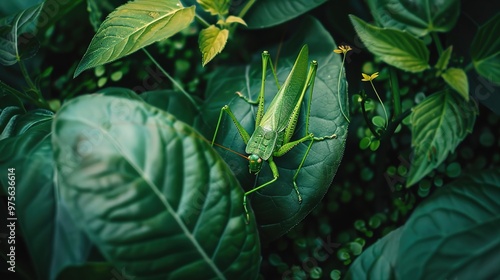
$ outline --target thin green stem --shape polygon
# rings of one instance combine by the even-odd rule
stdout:
[[[431,32],[431,35],[433,40],[435,44],[439,55],[441,55],[443,51],[443,48],[439,38],[436,32]]]
[[[396,118],[400,115],[402,110],[401,103],[400,93],[399,89],[399,85],[396,71],[393,67],[389,67],[390,79],[390,83],[392,91],[393,97],[394,114],[392,118],[392,119]]]
[[[364,119],[369,129],[376,139],[379,139],[380,135],[378,134],[373,126],[372,121],[371,123],[369,119],[365,107],[366,99],[364,96],[361,101],[361,105],[362,113]]]
[[[337,97],[339,104],[340,109],[343,116],[344,116],[348,123],[350,123],[350,121],[343,109],[341,100],[340,95],[340,85],[345,61],[346,53],[344,53],[343,56],[342,64],[340,70],[337,86]]]
[[[195,16],[195,17],[198,21],[199,22],[203,25],[205,26],[203,27],[209,27],[210,25],[210,24],[196,13]]]
[[[0,81],[0,88],[4,90],[21,100],[26,100],[32,103],[37,106],[37,107],[46,109],[51,110],[51,109],[48,103],[43,99],[38,99],[19,91],[3,82],[4,81]]]
[[[18,63],[22,73],[28,85],[32,91],[36,93],[36,97],[39,98],[41,98],[41,96],[40,92],[33,81],[32,80],[27,70],[23,61],[22,60],[18,60]]]
[[[253,5],[256,1],[257,0],[252,0],[248,1],[240,12],[239,11],[238,17],[243,18],[244,16]]]
[[[386,120],[385,127],[386,128],[387,128],[388,122],[388,115],[385,107],[372,81],[371,79],[370,82],[370,83],[379,101],[382,106],[385,116],[385,122]]]
[[[172,82],[174,86],[178,88],[194,106],[198,109],[199,109],[199,107],[195,100],[191,97],[177,81],[166,72],[152,55],[144,48],[142,48],[142,49],[148,57],[163,74]]]

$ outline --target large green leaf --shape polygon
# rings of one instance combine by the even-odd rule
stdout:
[[[243,193],[237,181],[218,154],[188,126],[167,113],[140,101],[113,96],[89,95],[74,99],[63,106],[54,119],[52,139],[59,177],[61,197],[67,204],[73,218],[81,226],[107,259],[117,267],[124,267],[129,274],[146,279],[164,279],[169,277],[179,279],[232,279],[238,276],[247,279],[255,278],[259,269],[260,247],[254,216],[252,214],[250,224],[246,224],[242,205]]]
[[[482,76],[495,83],[500,83],[500,36],[498,36],[498,30],[500,30],[500,13],[498,13],[485,24],[480,27],[472,42],[471,49],[471,54],[474,66],[477,72]]]
[[[244,19],[250,29],[254,29],[270,27],[288,21],[326,2],[326,0],[297,0],[293,1],[283,0],[268,0],[264,1],[256,1],[248,12],[244,17]]]
[[[305,217],[320,201],[328,189],[339,165],[344,151],[348,124],[341,112],[338,102],[342,103],[345,112],[347,90],[344,76],[341,77],[339,86],[339,73],[341,69],[341,56],[332,52],[337,47],[329,34],[316,19],[307,18],[301,24],[294,37],[284,44],[279,59],[273,58],[278,61],[277,74],[280,82],[284,82],[290,71],[291,67],[303,45],[308,44],[310,52],[309,57],[318,61],[318,68],[311,108],[310,131],[318,137],[337,133],[337,138],[314,143],[297,179],[297,183],[303,199],[300,205],[293,187],[292,180],[309,143],[303,143],[295,147],[283,156],[274,159],[278,167],[280,178],[274,183],[248,197],[255,212],[260,229],[261,236],[267,240],[276,238],[287,232]],[[236,90],[256,101],[261,86],[262,66],[260,52],[251,64],[242,66],[228,67],[219,66],[213,77],[209,82],[206,93],[206,103],[197,127],[208,139],[212,138],[221,107],[227,104],[242,125],[250,134],[254,131],[256,107],[247,103],[236,95]],[[257,178],[248,172],[248,160],[223,149],[218,149],[245,189],[248,190],[273,178],[269,166],[265,163]],[[240,153],[244,153],[245,145],[229,117],[225,116],[215,142]],[[269,68],[265,86],[265,105],[268,106],[277,92],[276,84]],[[297,139],[305,134],[304,105],[293,139]],[[277,52],[277,48],[267,49],[273,57]],[[340,101],[336,97],[340,87]]]
[[[423,36],[431,32],[446,32],[451,30],[457,21],[460,14],[460,0],[424,0],[420,1],[408,0],[375,0],[373,1],[366,1],[373,16],[380,25],[384,27],[399,29],[408,31],[418,36]]]
[[[135,0],[119,7],[106,18],[99,28],[77,68],[74,75],[75,77],[85,70],[100,65],[107,63],[128,55],[155,42],[165,39],[175,34],[188,26],[194,18],[194,6],[186,8],[181,5],[179,1],[175,0],[165,0],[161,1],[149,0]]]
[[[55,184],[53,179],[54,167],[52,152],[51,135],[52,113],[45,110],[36,110],[28,113],[12,116],[11,120],[2,133],[3,138],[0,142],[0,167],[3,171],[9,168],[16,168],[16,193],[15,197],[16,213],[21,230],[33,263],[40,279],[52,279],[64,266],[81,262],[85,260],[88,254],[90,247],[85,238],[74,226],[72,220],[65,218],[66,211],[59,203],[55,193]],[[3,187],[3,191],[7,191],[6,176],[1,176],[0,180]],[[5,111],[1,111],[3,116]]]
[[[411,186],[438,166],[445,160],[449,153],[454,151],[468,133],[472,132],[477,113],[476,104],[472,101],[466,101],[456,93],[449,90],[445,90],[428,97],[421,103],[414,107],[410,116],[412,135],[413,156],[407,180],[407,186]]]
[[[403,226],[389,233],[367,249],[356,259],[350,267],[346,275],[346,280],[379,279],[386,279],[390,280],[394,279],[398,279],[396,265],[398,258],[399,247]]]
[[[425,201],[417,208],[405,225],[400,240],[397,268],[402,279],[493,279],[500,275],[500,253],[500,241],[498,237],[500,232],[500,174],[498,169],[486,171],[470,176],[466,176],[454,182]]]
[[[369,51],[387,63],[400,69],[411,72],[421,72],[429,68],[428,62],[429,58],[429,51],[426,47],[423,41],[404,31],[388,28],[380,28],[369,24],[354,15],[349,16],[358,36]]]
[[[347,279],[492,279],[496,278],[500,273],[500,257],[498,253],[500,246],[498,235],[500,231],[500,201],[496,198],[500,197],[500,174],[498,168],[464,176],[439,190],[416,209],[404,226],[392,232],[368,248],[354,261],[347,274]]]
[[[43,6],[43,2],[39,4],[24,10],[16,14],[0,20],[0,64],[7,66],[15,64],[19,60],[28,58],[35,54],[38,48],[38,43],[35,39],[33,34],[27,34],[35,31],[38,17]]]

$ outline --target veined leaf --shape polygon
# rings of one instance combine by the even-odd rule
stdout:
[[[409,72],[421,72],[429,68],[428,62],[429,58],[429,52],[423,41],[406,32],[393,29],[376,27],[365,22],[356,16],[350,15],[351,21],[357,33],[368,50],[388,64]]]
[[[498,36],[498,30],[500,30],[500,13],[498,13],[485,24],[480,27],[471,44],[471,54],[474,66],[477,72],[482,76],[493,82],[500,84],[500,36]]]
[[[227,15],[229,10],[230,0],[197,0],[197,1],[204,10],[208,12],[212,15],[218,15],[223,16]]]
[[[113,96],[87,95],[76,98],[62,106],[54,120],[52,140],[62,200],[66,203],[74,220],[84,229],[92,241],[115,267],[125,267],[130,275],[151,279],[199,279],[201,271],[203,279],[252,279],[257,276],[260,259],[260,245],[253,213],[247,225],[243,209],[243,192],[234,176],[220,157],[192,128],[176,119],[171,115],[141,101]]]
[[[36,30],[36,23],[44,2],[20,12],[15,15],[0,20],[0,64],[7,66],[15,64],[19,60],[28,58],[34,55],[38,49],[38,42],[32,33]]]
[[[410,0],[372,0],[374,1],[366,1],[370,8],[371,13],[378,23],[384,27],[405,30],[420,37],[426,35],[431,32],[446,32],[451,30],[455,25],[460,13],[460,1],[452,0],[422,0],[418,1]]]
[[[74,75],[75,77],[85,70],[100,65],[113,61],[130,54],[157,41],[163,40],[175,34],[188,26],[194,18],[195,12],[195,6],[186,8],[181,6],[180,2],[176,0],[164,0],[160,1],[150,0],[137,0],[125,4],[119,7],[106,18],[99,28],[77,68]]]
[[[441,75],[442,77],[448,85],[456,91],[467,101],[469,100],[469,88],[468,79],[466,74],[464,70],[460,68],[449,68]]]
[[[430,279],[492,279],[500,275],[500,257],[498,253],[500,249],[500,243],[498,237],[500,230],[500,199],[500,174],[498,169],[492,169],[465,176],[444,187],[423,202],[413,213],[402,230],[396,268],[399,272],[400,279],[413,279],[417,280]]]
[[[436,76],[437,78],[440,74],[442,70],[443,72],[448,66],[449,61],[451,57],[453,47],[451,46],[449,46],[440,56],[435,66],[435,67],[438,71],[437,75]]]
[[[226,29],[220,29],[214,25],[210,25],[209,27],[202,30],[199,35],[199,47],[202,54],[202,65],[204,66],[214,58],[218,54],[223,50],[227,41],[230,32]]]
[[[274,26],[287,21],[293,19],[326,2],[328,0],[296,0],[292,1],[274,0],[268,0],[264,1],[256,1],[248,12],[244,17],[250,29],[259,29]]]
[[[471,132],[477,115],[477,108],[473,102],[467,102],[457,94],[448,90],[445,90],[428,97],[421,103],[414,107],[410,116],[412,135],[413,157],[407,180],[407,186],[411,186],[434,169],[445,160],[449,153],[454,151],[467,134]]]

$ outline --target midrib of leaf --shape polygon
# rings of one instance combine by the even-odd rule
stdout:
[[[85,119],[71,119],[74,121],[81,122],[89,126],[97,129],[101,132],[112,142],[115,147],[126,160],[146,182],[151,189],[156,195],[164,205],[167,210],[173,217],[185,235],[191,242],[195,247],[205,261],[212,269],[219,279],[226,279],[226,278],[216,265],[213,263],[212,259],[208,256],[199,243],[191,233],[186,226],[182,220],[173,209],[166,199],[163,197],[161,192],[158,188],[146,175],[143,170],[132,161],[126,154],[122,149],[118,142],[105,130],[91,122]]]

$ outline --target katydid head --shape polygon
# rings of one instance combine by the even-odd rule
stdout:
[[[255,154],[252,154],[248,156],[249,164],[249,172],[253,174],[254,174],[258,173],[261,169],[263,160],[259,156]]]

